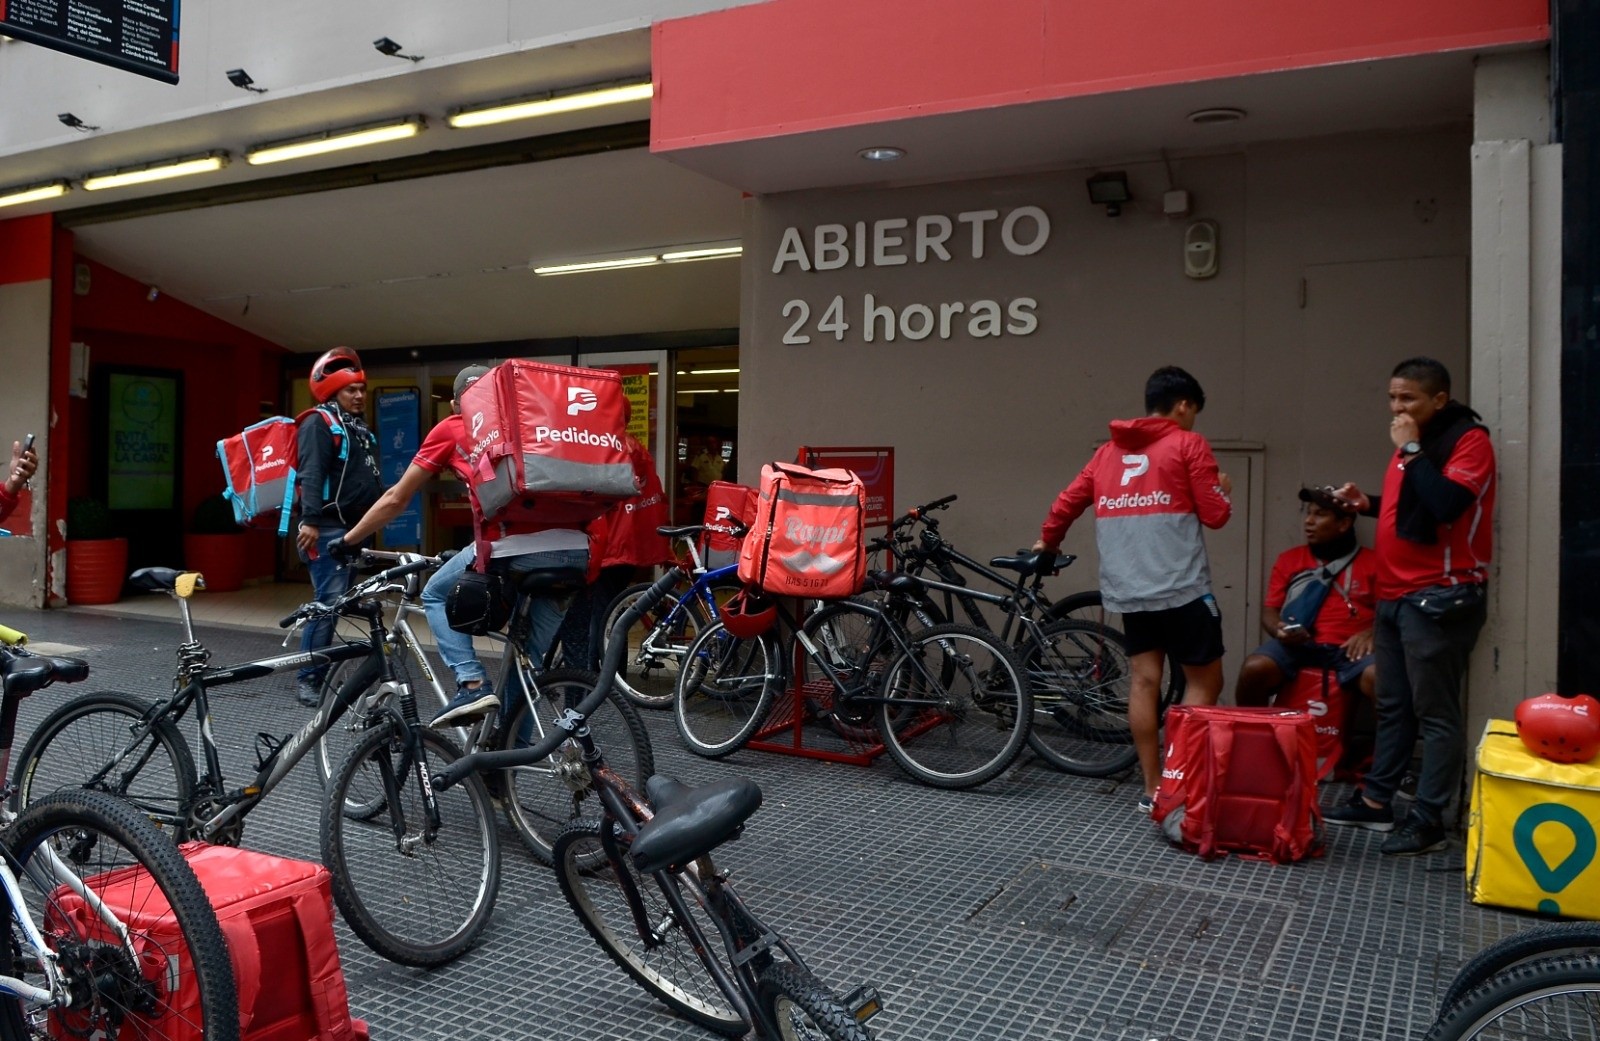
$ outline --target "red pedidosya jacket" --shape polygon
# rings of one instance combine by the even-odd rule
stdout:
[[[1111,441],[1101,446],[1074,480],[1056,499],[1042,528],[1041,539],[1049,547],[1058,547],[1069,526],[1087,509],[1095,511],[1101,594],[1107,609],[1121,613],[1177,608],[1211,592],[1211,581],[1201,526],[1220,529],[1231,516],[1231,500],[1221,490],[1218,465],[1206,439],[1166,418],[1146,417],[1110,423]]]
[[[630,436],[628,442],[631,458],[642,490],[638,497],[619,503],[589,526],[591,545],[591,561],[598,559],[599,568],[621,565],[652,566],[672,562],[670,541],[658,533],[657,528],[669,523],[666,498],[652,458],[643,445]]]

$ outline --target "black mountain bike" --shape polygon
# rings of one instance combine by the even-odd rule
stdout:
[[[561,730],[528,749],[473,754],[451,764],[432,780],[435,790],[445,792],[477,773],[539,761],[570,735],[597,784],[601,819],[572,826],[555,843],[556,872],[562,893],[598,945],[641,986],[675,1012],[708,1029],[730,1037],[872,1041],[866,1022],[883,1007],[875,988],[863,985],[841,1000],[810,971],[796,950],[737,896],[726,872],[713,864],[711,852],[737,836],[761,804],[761,790],[750,780],[731,778],[692,789],[660,775],[650,779],[643,797],[607,766],[585,719],[611,688],[626,648],[625,632],[669,593],[680,577],[668,573],[616,620],[596,689],[557,722]]]
[[[1441,1004],[1439,1015],[1427,1036],[1427,1041],[1562,1039],[1593,1041],[1600,1036],[1600,922],[1565,922],[1537,926],[1505,938],[1480,952],[1456,975]]]

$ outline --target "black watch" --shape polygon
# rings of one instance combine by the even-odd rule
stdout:
[[[1413,440],[1407,442],[1400,447],[1400,453],[1404,456],[1408,457],[1417,455],[1421,453],[1422,448],[1419,442]]]

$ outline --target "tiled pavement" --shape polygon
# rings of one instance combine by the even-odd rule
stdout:
[[[873,1023],[883,1041],[1055,1038],[1206,1041],[1259,1038],[1348,1040],[1421,1036],[1454,969],[1482,945],[1529,923],[1519,916],[1476,907],[1464,898],[1461,849],[1408,860],[1379,857],[1377,835],[1332,828],[1326,857],[1289,868],[1234,859],[1206,863],[1168,847],[1133,809],[1136,790],[1126,782],[1062,776],[1027,755],[1010,774],[974,792],[945,792],[910,783],[886,760],[862,769],[745,750],[725,762],[702,761],[684,752],[667,715],[647,713],[659,769],[694,783],[740,772],[759,781],[767,801],[742,838],[718,857],[754,908],[781,928],[836,990],[868,979],[880,985],[889,1009]],[[503,825],[504,881],[491,926],[478,948],[452,965],[428,973],[382,962],[338,923],[353,1012],[369,1021],[376,1038],[700,1039],[713,1036],[671,1016],[612,966],[570,914],[549,871],[530,859]],[[84,687],[157,695],[170,687],[178,625],[164,621],[68,611],[23,614],[7,619],[40,639],[83,647],[95,670]],[[286,674],[218,692],[213,711],[230,778],[249,776],[255,731],[287,732],[305,721]],[[246,821],[246,845],[273,853],[316,859],[319,787],[305,762]],[[275,635],[201,624],[215,665],[278,653]],[[17,746],[41,716],[77,691],[58,686],[24,705]]]

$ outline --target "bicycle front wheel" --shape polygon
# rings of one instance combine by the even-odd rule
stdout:
[[[626,851],[613,842],[603,840],[599,823],[573,824],[554,843],[555,868],[560,889],[583,925],[605,953],[637,982],[676,1013],[709,1030],[729,1037],[743,1036],[750,1027],[732,1007],[696,951],[696,943],[664,892],[671,886],[682,899],[682,888],[675,877],[665,874],[654,880],[639,875]],[[697,918],[703,936],[715,938],[719,933],[691,898],[683,902]],[[649,937],[643,936],[629,901],[638,901]]]
[[[1425,1041],[1527,1041],[1531,1039],[1560,1039],[1564,1041],[1593,1041],[1600,1036],[1600,956],[1592,955],[1557,956],[1519,964],[1491,977],[1465,995],[1435,1022]]]
[[[334,898],[351,929],[379,955],[402,964],[427,967],[444,964],[472,948],[486,926],[498,892],[500,864],[497,832],[490,797],[480,777],[471,776],[447,791],[433,790],[439,819],[430,823],[415,756],[420,746],[423,772],[431,775],[462,755],[445,736],[420,727],[412,730],[393,724],[372,728],[346,758],[326,794],[321,821],[321,858],[330,871]],[[381,803],[383,810],[365,819],[352,818],[344,809],[349,804]]]
[[[575,741],[567,740],[544,761],[499,772],[498,787],[504,794],[506,816],[532,854],[543,863],[551,865],[554,840],[587,810],[592,818],[601,812],[589,767],[582,760],[582,750]],[[608,766],[640,792],[654,771],[653,752],[648,733],[636,709],[613,690],[587,720],[595,742],[604,755]],[[562,669],[545,672],[536,679],[540,700],[518,699],[500,733],[499,748],[527,747],[543,739],[561,710],[576,707],[594,688],[598,676],[587,671]]]
[[[1484,983],[1492,976],[1518,963],[1552,955],[1600,954],[1600,922],[1556,922],[1534,926],[1508,936],[1480,951],[1456,975],[1441,1001],[1440,1012],[1441,1016],[1468,992]]]
[[[25,744],[14,772],[13,809],[20,809],[61,790],[86,787],[128,800],[156,822],[171,829],[179,842],[188,837],[188,810],[194,799],[196,780],[192,754],[179,729],[167,718],[145,723],[154,706],[149,702],[116,692],[96,692],[70,700],[48,715]]]
[[[1126,770],[1137,759],[1127,715],[1132,673],[1123,639],[1114,630],[1092,623],[1070,620],[1050,624],[1041,630],[1041,642],[1030,641],[1022,650],[1035,705],[1028,745],[1047,762],[1058,769],[1080,776],[1104,777]]]
[[[695,596],[683,601],[669,593],[657,607],[644,614],[627,632],[628,647],[615,681],[616,687],[628,700],[641,707],[663,710],[670,707],[687,648],[709,623],[704,605]],[[604,617],[601,654],[623,612],[651,585],[641,583],[627,588],[612,601]]]
[[[7,837],[4,853],[20,887],[24,906],[14,910],[31,918],[53,953],[71,1005],[25,1015],[18,999],[0,999],[0,1035],[7,1037],[204,1038],[210,1041],[238,1041],[239,1013],[232,965],[214,912],[191,866],[162,832],[134,806],[102,793],[79,789],[36,800],[18,818]],[[0,972],[46,990],[50,984],[36,953],[10,913],[4,915],[7,935],[0,939]],[[80,884],[96,894],[118,926],[129,931],[127,944],[75,889]]]
[[[372,658],[340,661],[329,669],[322,687],[322,701],[318,711],[326,708],[344,691],[349,703],[343,715],[319,737],[312,757],[319,782],[327,789],[341,765],[372,724],[375,716],[386,700],[381,693],[382,675]],[[350,803],[345,813],[360,818],[371,816],[382,807],[381,800],[363,804]],[[397,652],[390,657],[397,680],[407,681],[408,673],[404,652]],[[345,690],[350,685],[359,686],[358,690]]]
[[[689,647],[673,701],[677,729],[691,751],[706,758],[720,758],[733,753],[750,740],[765,719],[782,679],[776,642],[768,635],[748,640],[737,638],[718,621],[703,631]]]
[[[884,702],[880,707],[879,729],[886,748],[897,764],[910,776],[929,785],[951,789],[973,788],[998,776],[1010,766],[1025,745],[1034,708],[1023,664],[991,634],[969,626],[947,623],[910,633],[910,649],[891,663],[885,677]]]
[[[890,633],[890,622],[880,606],[864,599],[851,598],[835,602],[809,615],[802,628],[847,691],[873,693],[881,688],[882,675],[899,650]],[[839,691],[822,668],[817,658],[805,653],[800,662],[800,684],[808,705],[825,716],[833,730],[848,741],[878,743],[876,702],[839,696]]]
[[[767,968],[758,981],[758,999],[767,1017],[777,1028],[777,1037],[785,1041],[871,1041],[874,1036],[864,1025],[856,1021],[835,995],[809,972],[792,963],[776,962]]]

